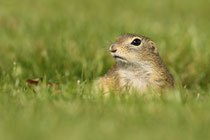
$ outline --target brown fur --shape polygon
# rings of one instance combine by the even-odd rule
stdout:
[[[109,71],[102,77],[97,80],[96,83],[97,88],[103,89],[105,91],[120,89],[127,87],[136,89],[139,91],[143,91],[150,87],[153,89],[158,90],[164,89],[164,88],[173,86],[173,78],[164,64],[162,60],[159,55],[156,45],[153,41],[146,37],[133,34],[126,34],[119,36],[117,40],[110,46],[110,51],[116,50],[116,52],[110,52],[115,57],[117,61]],[[136,38],[141,40],[141,45],[137,46],[131,44],[132,40],[136,39]]]

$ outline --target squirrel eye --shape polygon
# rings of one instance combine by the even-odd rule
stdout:
[[[141,40],[136,38],[137,39],[134,39],[131,43],[132,45],[139,46],[141,44]]]

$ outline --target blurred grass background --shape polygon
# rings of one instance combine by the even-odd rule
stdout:
[[[90,0],[38,0],[34,1],[30,0],[2,0],[0,4],[0,140],[15,139],[100,139],[189,139],[210,139],[210,132],[210,66],[209,62],[210,58],[210,28],[209,21],[210,17],[209,0],[198,1],[194,0],[178,0],[174,1],[162,0],[155,1],[151,0],[140,1],[136,0],[108,0],[104,1]],[[111,66],[114,62],[108,51],[109,46],[121,33],[134,33],[147,36],[156,42],[161,56],[175,79],[176,86],[173,90],[169,91],[160,99],[153,98],[150,93],[143,97],[124,94],[112,96],[106,99],[91,90],[91,84],[95,78],[103,75]],[[61,89],[60,93],[43,85],[34,90],[27,87],[25,83],[26,78],[43,77],[48,81],[59,83]]]

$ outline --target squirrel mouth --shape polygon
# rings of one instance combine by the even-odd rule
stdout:
[[[126,59],[120,56],[115,55],[114,58],[118,59],[122,59],[124,60]]]
[[[124,62],[127,62],[127,60],[123,57],[117,55],[113,55],[114,58],[118,60],[120,60]]]

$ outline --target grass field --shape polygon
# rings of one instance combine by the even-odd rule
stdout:
[[[76,139],[80,140],[107,139],[121,140],[125,139],[158,140],[175,140],[179,139],[188,140],[205,140],[210,139],[210,31],[210,0],[178,0],[174,1],[164,0],[147,0],[143,1],[135,0],[108,0],[104,1],[94,0],[20,0],[0,0],[0,140],[28,140],[34,139],[39,140]],[[135,33],[147,36],[156,42],[161,56],[175,79],[175,89],[166,92],[159,100],[150,93],[144,96],[138,96],[125,94],[115,95],[105,98],[91,89],[91,85],[96,78],[103,75],[111,66],[115,62],[108,50],[109,45],[122,33]],[[43,77],[45,81],[59,83],[60,92],[58,94],[55,89],[45,86],[44,82],[34,89],[27,86],[25,82],[28,78]]]

